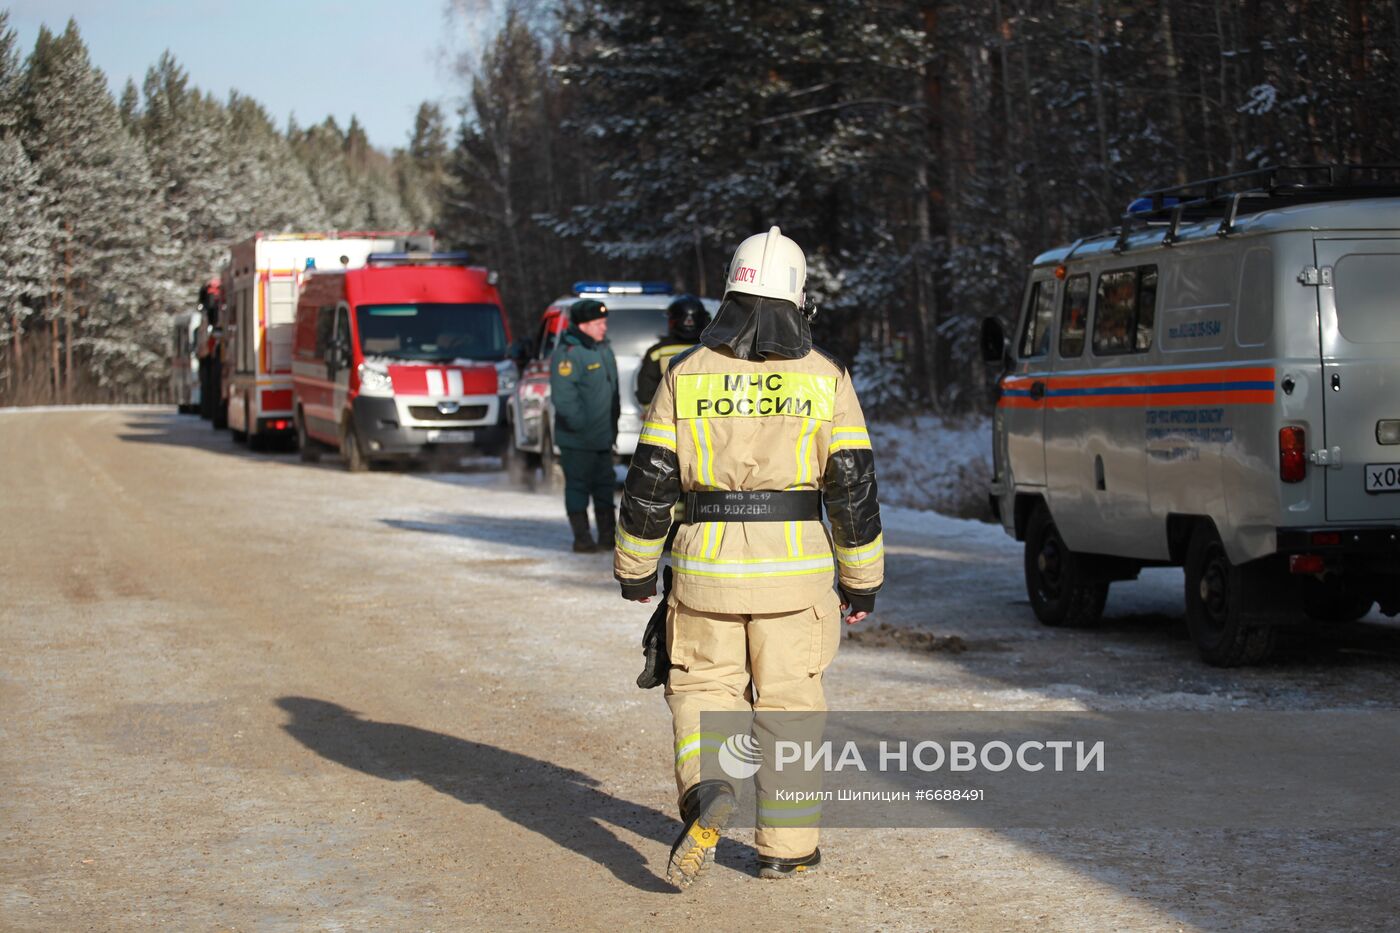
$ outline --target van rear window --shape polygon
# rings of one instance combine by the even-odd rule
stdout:
[[[1048,352],[1054,311],[1054,283],[1051,279],[1033,282],[1026,323],[1021,342],[1019,355],[1022,359],[1041,356]]]
[[[1155,310],[1158,275],[1157,266],[1140,266],[1134,268],[1104,272],[1098,282],[1093,343],[1095,355],[1111,355],[1146,351],[1151,348],[1155,321]]]
[[[1351,343],[1400,342],[1400,254],[1349,254],[1338,261],[1334,268],[1335,297],[1339,328],[1344,338]]]

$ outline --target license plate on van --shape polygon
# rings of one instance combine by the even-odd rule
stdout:
[[[444,430],[432,429],[427,431],[427,442],[432,443],[457,443],[466,444],[474,441],[474,432],[469,430]]]
[[[1366,464],[1365,469],[1365,492],[1372,493],[1400,492],[1400,464]]]

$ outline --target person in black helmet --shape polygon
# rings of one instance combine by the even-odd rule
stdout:
[[[637,379],[636,397],[644,412],[654,397],[663,375],[672,357],[698,343],[701,333],[710,322],[710,315],[700,299],[689,293],[674,299],[667,308],[668,334],[647,350],[643,356]]]

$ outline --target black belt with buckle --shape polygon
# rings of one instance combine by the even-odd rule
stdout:
[[[684,523],[691,524],[707,521],[741,521],[754,522],[819,521],[821,517],[822,500],[820,491],[812,490],[785,491],[690,492],[684,495]]]

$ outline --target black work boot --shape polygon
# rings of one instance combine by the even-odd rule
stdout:
[[[758,860],[758,873],[760,878],[769,879],[786,879],[795,875],[815,870],[821,863],[820,849],[816,848],[809,856],[797,858],[782,858],[759,855]]]
[[[615,510],[613,506],[599,507],[595,503],[595,510],[598,532],[598,548],[610,550],[614,548],[616,535]]]
[[[715,848],[736,804],[734,792],[728,783],[718,780],[707,780],[698,783],[687,790],[681,800],[682,832],[672,847],[667,874],[667,879],[681,889],[687,888],[714,860]]]
[[[585,511],[568,513],[568,518],[574,537],[572,550],[577,553],[596,553],[597,545],[591,535],[588,513]]]

